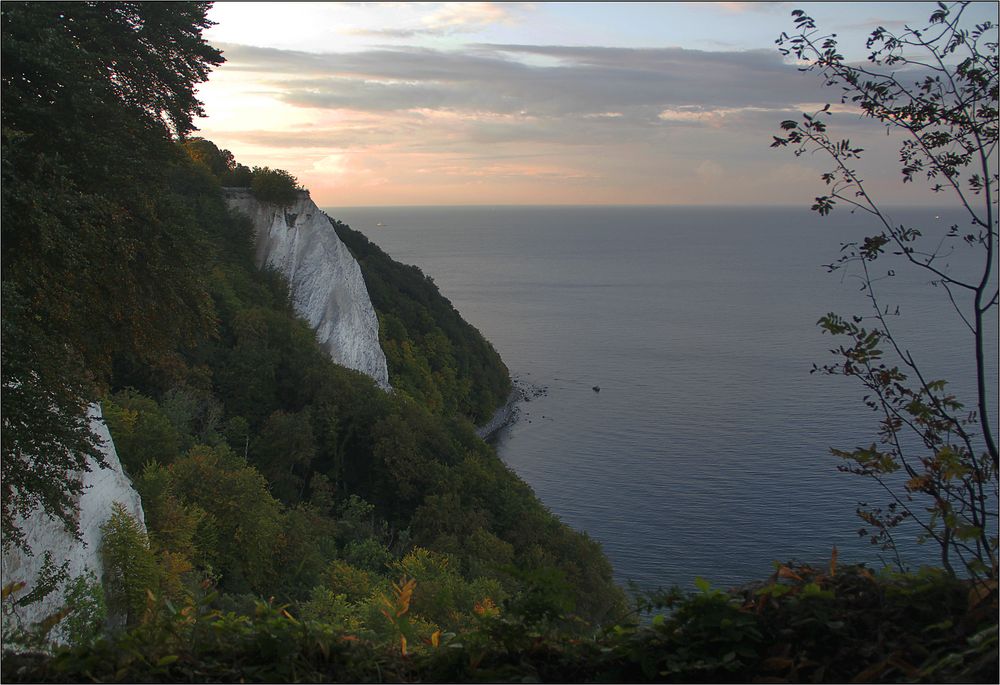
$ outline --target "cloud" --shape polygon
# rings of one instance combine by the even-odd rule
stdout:
[[[790,9],[797,6],[794,2],[782,2],[736,1],[734,2],[712,2],[711,5],[722,10],[726,13],[731,14],[739,14],[754,13],[771,15],[776,14],[782,14],[786,15]],[[687,4],[704,4],[702,3],[684,3]]]
[[[463,51],[447,51],[422,48],[377,49],[345,54],[320,54],[233,45],[224,46],[228,69],[258,72],[282,100],[299,107],[384,111],[424,108],[484,110],[505,113],[524,111],[538,115],[559,116],[644,110],[651,119],[666,109],[686,106],[779,108],[805,100],[818,100],[821,96],[818,80],[804,77],[771,51],[711,52],[673,48],[644,49],[480,44]],[[558,65],[541,66],[529,63],[532,57],[556,58]]]
[[[457,3],[447,3],[423,20],[428,29],[447,30],[477,30],[497,23],[516,24],[511,6],[490,2],[461,2]]]
[[[421,17],[418,26],[375,29],[353,29],[345,32],[351,35],[396,38],[412,38],[422,36],[439,36],[478,32],[498,24],[512,25],[520,22],[519,13],[533,9],[532,5],[523,3],[516,5],[487,2],[457,2],[455,3],[444,3],[434,11]]]
[[[453,51],[411,47],[328,54],[235,45],[223,46],[229,62],[222,69],[248,78],[286,107],[326,122],[307,129],[276,132],[230,127],[227,136],[252,144],[279,147],[356,149],[390,145],[395,149],[456,149],[466,144],[534,144],[581,147],[661,141],[670,129],[745,130],[768,144],[782,119],[797,118],[800,111],[814,112],[838,92],[824,91],[821,79],[802,73],[771,51],[712,52],[677,48],[619,48],[576,46],[480,44]],[[838,120],[854,128],[871,125],[847,114],[851,107],[834,106]],[[544,66],[532,60],[546,57]]]
[[[323,158],[313,163],[313,168],[317,171],[324,174],[342,175],[347,171],[348,165],[348,157],[343,153],[334,153]]]
[[[478,44],[455,50],[403,47],[330,54],[235,45],[223,46],[228,61],[216,76],[269,95],[300,123],[283,130],[266,130],[247,113],[244,126],[228,125],[205,134],[240,155],[271,155],[338,202],[361,204],[380,201],[376,193],[351,195],[348,188],[392,189],[398,202],[424,201],[436,178],[450,188],[437,202],[501,200],[500,188],[518,189],[522,201],[595,201],[617,197],[624,201],[689,201],[704,187],[731,187],[750,177],[762,185],[779,156],[768,147],[782,119],[797,118],[800,111],[814,112],[839,91],[827,91],[815,74],[803,74],[770,51],[713,52],[676,48],[616,48],[585,46]],[[855,131],[870,124],[838,107],[834,117]],[[463,195],[472,188],[495,188],[495,195]],[[759,188],[747,198],[764,197]]]
[[[785,108],[741,107],[708,109],[698,106],[680,106],[682,107],[664,109],[658,116],[661,121],[701,125],[717,128],[729,123],[743,115],[754,113],[765,113],[769,114],[782,113],[792,113],[791,109]]]
[[[695,169],[695,174],[701,179],[705,181],[717,181],[724,176],[724,167],[719,163],[712,160],[703,160]]]

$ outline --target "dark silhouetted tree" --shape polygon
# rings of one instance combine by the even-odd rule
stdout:
[[[113,359],[119,353],[160,365],[170,365],[178,341],[192,339],[213,324],[212,306],[203,284],[207,250],[189,183],[191,164],[171,138],[191,132],[195,116],[203,113],[194,89],[223,58],[201,38],[209,3],[82,2],[12,3],[2,5],[2,315],[3,460],[2,519],[5,546],[24,543],[15,521],[39,506],[74,531],[73,496],[81,491],[78,470],[87,468],[88,456],[100,461],[96,438],[89,430],[85,411],[109,376]]]

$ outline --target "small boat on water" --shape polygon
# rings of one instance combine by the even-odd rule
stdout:
[[[378,222],[376,225],[376,227],[387,227],[385,226],[387,225],[382,222]]]

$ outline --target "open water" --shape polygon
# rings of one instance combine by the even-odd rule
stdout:
[[[821,266],[836,259],[842,242],[866,234],[864,221],[844,211],[822,219],[804,208],[729,209],[668,207],[423,207],[419,208],[329,208],[325,211],[366,234],[396,260],[421,267],[462,314],[495,345],[514,376],[547,392],[521,405],[521,419],[498,436],[498,454],[564,522],[598,540],[615,567],[616,578],[646,587],[691,586],[697,576],[724,587],[768,576],[775,560],[826,563],[836,545],[842,561],[881,565],[882,552],[856,535],[861,523],[854,513],[858,500],[886,501],[867,480],[839,472],[829,447],[850,448],[875,441],[876,417],[861,404],[862,390],[848,379],[809,373],[814,363],[831,363],[834,341],[814,324],[825,312],[870,313],[857,279],[829,273]],[[880,284],[892,309],[900,305],[899,333],[933,376],[947,378],[972,406],[971,337],[950,308],[945,292],[904,267]],[[942,210],[899,210],[893,217],[931,230],[962,218]],[[915,566],[935,559],[933,548],[907,543],[904,560]],[[957,271],[971,266],[966,252],[956,252],[945,261]],[[996,350],[995,310],[991,350]]]

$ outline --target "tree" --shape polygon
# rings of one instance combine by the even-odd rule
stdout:
[[[90,431],[87,409],[107,383],[116,356],[125,355],[163,367],[175,362],[178,341],[191,341],[213,326],[214,314],[204,284],[207,248],[197,217],[197,200],[189,196],[190,163],[171,139],[191,132],[195,115],[203,114],[194,89],[223,58],[201,38],[209,3],[78,2],[4,3],[2,7],[2,311],[3,460],[2,519],[5,546],[25,543],[16,521],[39,506],[75,532],[73,496],[80,493],[79,471],[88,468],[88,457],[101,464],[96,435]]]
[[[228,150],[218,148],[212,141],[199,137],[190,137],[181,143],[185,150],[193,160],[202,164],[217,178],[221,178],[236,167],[237,163],[232,153]]]
[[[253,194],[259,201],[273,203],[283,206],[287,206],[294,203],[301,188],[295,176],[284,170],[255,166],[252,171],[250,186]]]
[[[969,3],[938,4],[925,29],[906,28],[898,35],[878,26],[870,35],[868,65],[852,65],[839,53],[836,37],[821,35],[813,19],[797,9],[792,14],[798,34],[777,39],[781,54],[795,56],[803,71],[820,73],[827,86],[842,88],[841,103],[857,106],[862,114],[903,135],[899,155],[903,184],[925,177],[932,191],[953,197],[969,222],[937,232],[895,223],[883,203],[873,196],[856,166],[863,150],[849,141],[832,138],[823,119],[831,114],[830,104],[798,121],[784,121],[771,147],[791,146],[796,155],[822,150],[833,161],[833,168],[821,176],[829,190],[811,208],[825,216],[840,202],[870,217],[876,230],[864,240],[845,244],[842,255],[829,270],[852,269],[859,275],[871,307],[870,315],[845,317],[830,313],[818,322],[823,331],[849,340],[834,351],[840,361],[818,368],[822,373],[856,378],[869,390],[865,403],[880,415],[877,444],[832,452],[846,461],[840,469],[875,479],[890,498],[885,508],[860,505],[859,514],[874,531],[872,539],[894,550],[893,529],[907,519],[918,523],[922,538],[939,544],[941,565],[954,574],[956,557],[972,576],[997,578],[997,543],[998,455],[990,401],[997,398],[996,377],[988,378],[985,356],[997,350],[988,325],[996,316],[998,75],[996,25],[990,21],[967,28],[962,16]],[[884,300],[877,282],[894,275],[898,262],[924,273],[946,293],[965,333],[970,371],[976,379],[976,396],[968,406],[948,390],[946,382],[926,375],[926,357],[921,361],[894,332],[893,309]],[[965,275],[950,267],[947,257],[961,249],[977,252],[977,272]]]
[[[103,583],[109,608],[113,614],[122,618],[130,625],[135,624],[141,617],[147,605],[147,593],[159,589],[159,574],[154,554],[150,548],[148,538],[142,526],[126,512],[120,503],[114,502],[112,506],[112,515],[101,527],[101,557],[104,568]]]
[[[272,494],[278,499],[289,504],[297,503],[302,499],[305,486],[304,474],[308,473],[317,450],[309,417],[306,412],[290,413],[278,410],[270,415],[249,447],[250,462],[267,478]]]
[[[237,162],[230,150],[218,148],[212,141],[199,137],[191,137],[183,140],[183,147],[193,160],[204,165],[223,186],[244,187],[249,187],[253,179],[253,171],[248,167]]]
[[[224,589],[235,593],[251,591],[263,594],[273,587],[277,574],[275,552],[280,540],[282,509],[280,503],[269,494],[267,481],[258,471],[224,446],[213,448],[198,444],[169,467],[171,486],[183,505],[191,511],[198,509],[205,512],[196,535],[202,542],[198,546],[213,568],[220,573]]]

